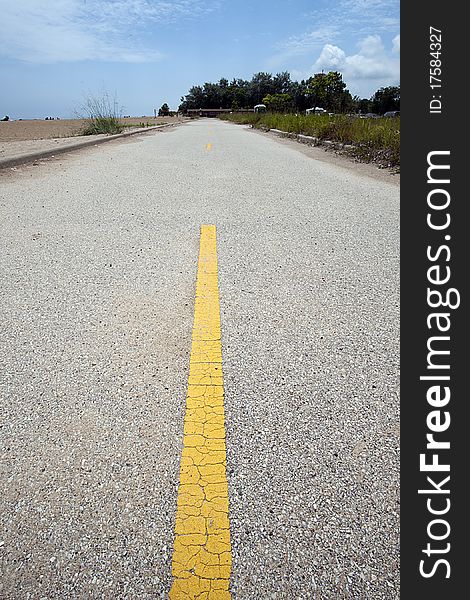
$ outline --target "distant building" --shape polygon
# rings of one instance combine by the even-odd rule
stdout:
[[[187,109],[183,112],[189,116],[211,117],[215,117],[223,113],[229,113],[233,112],[232,109],[228,109],[218,108],[220,109],[212,108],[201,108],[197,109]]]

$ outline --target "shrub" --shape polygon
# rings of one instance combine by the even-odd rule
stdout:
[[[119,119],[117,104],[116,99],[111,103],[109,96],[106,92],[101,98],[91,96],[87,99],[83,108],[87,122],[81,132],[82,135],[106,134],[111,135],[121,133],[124,128]]]

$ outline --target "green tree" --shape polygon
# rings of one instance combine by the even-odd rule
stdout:
[[[371,100],[364,98],[358,100],[357,105],[357,111],[362,114],[366,114],[372,112],[372,105]]]
[[[323,107],[331,111],[343,112],[354,109],[355,103],[342,80],[342,76],[339,72],[319,73],[308,80],[292,81],[289,72],[282,72],[274,75],[264,72],[260,72],[253,75],[252,80],[222,78],[216,83],[207,82],[202,86],[194,86],[190,88],[188,94],[182,97],[179,110],[206,108],[220,108],[252,110],[255,105],[261,103],[264,98],[271,97],[267,100],[271,105],[271,110],[282,111],[290,110],[303,111],[313,105]]]
[[[292,90],[292,83],[290,75],[287,71],[283,71],[285,72],[278,73],[274,76],[273,81],[273,85],[275,93],[280,94],[291,94]]]
[[[310,107],[310,98],[307,93],[308,86],[306,80],[303,80],[299,82],[291,82],[291,89],[290,93],[293,99],[293,108],[297,111],[304,111]]]
[[[248,99],[251,106],[253,106],[261,102],[263,98],[269,94],[276,94],[272,74],[261,72],[254,75],[250,81]]]
[[[166,103],[164,103],[161,107],[158,112],[158,116],[167,116],[170,114],[170,110],[168,104]]]
[[[310,98],[312,102],[312,108],[321,107],[327,110],[337,112],[345,112],[353,103],[351,93],[346,89],[346,85],[343,81],[342,74],[336,71],[331,71],[327,73],[318,73],[309,79],[307,85],[307,94]]]
[[[373,111],[379,114],[383,114],[389,111],[400,111],[400,86],[389,86],[387,87],[383,87],[376,91],[370,100]]]
[[[269,94],[263,98],[262,102],[266,105],[267,110],[275,112],[289,112],[292,108],[292,97],[286,93],[280,94]]]
[[[326,82],[324,73],[317,73],[312,77],[308,80],[307,87],[307,95],[312,103],[311,108],[324,107],[326,100]]]

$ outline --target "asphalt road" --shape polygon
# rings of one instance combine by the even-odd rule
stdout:
[[[231,597],[242,600],[295,599],[398,599],[398,424],[398,185],[354,167],[308,157],[295,145],[216,120],[200,120],[160,133],[108,144],[1,176],[0,330],[1,456],[0,519],[0,599],[166,598],[171,586],[171,564],[193,316],[200,224],[213,223],[217,228],[232,562]]]

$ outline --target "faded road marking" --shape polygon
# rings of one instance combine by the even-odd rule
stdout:
[[[206,150],[212,150],[212,143],[207,143],[206,146]]]
[[[216,229],[214,225],[202,225],[201,231],[191,355],[184,427],[183,448],[180,470],[172,570],[174,580],[170,595],[170,600],[230,600],[229,583],[231,567],[231,551],[228,507],[228,488],[226,474],[226,455],[220,319],[216,238]]]

